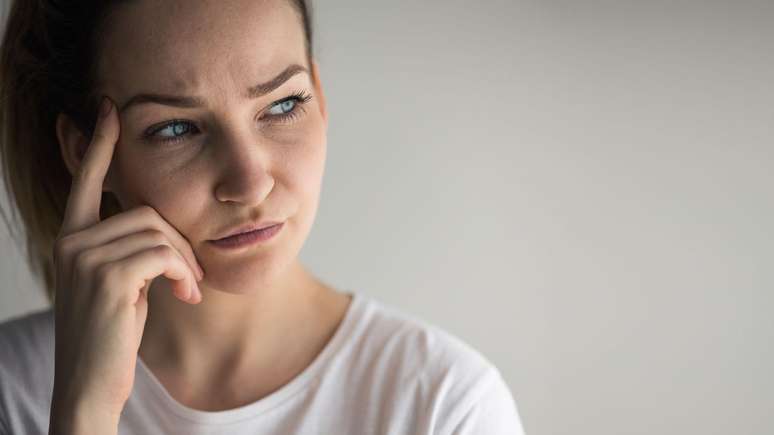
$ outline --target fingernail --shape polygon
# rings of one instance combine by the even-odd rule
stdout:
[[[199,301],[203,300],[203,296],[201,290],[197,284],[196,288],[197,292],[199,295]]]
[[[192,285],[192,291],[190,300],[194,299],[197,292],[200,296],[201,294],[201,292],[197,284],[194,282]]]
[[[202,268],[197,264],[197,268],[199,275],[199,281],[203,279],[204,277],[204,272]]]
[[[100,104],[99,111],[100,117],[103,118],[107,116],[110,112],[112,108],[112,104],[108,97],[104,96]]]

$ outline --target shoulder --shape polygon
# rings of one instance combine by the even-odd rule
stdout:
[[[53,357],[54,345],[54,317],[53,308],[48,308],[16,316],[0,322],[0,349],[4,350],[0,354],[0,369],[19,375],[29,370],[30,364],[35,361],[39,362],[46,359]]]
[[[514,399],[498,368],[484,355],[470,344],[448,331],[430,322],[395,307],[370,298],[364,298],[362,330],[356,343],[363,358],[369,358],[368,376],[376,376],[390,386],[385,390],[408,404],[407,397],[412,397],[414,409],[425,409],[428,414],[417,417],[429,427],[436,427],[439,433],[498,433],[520,434],[521,430]],[[498,427],[507,428],[505,432],[489,430]],[[490,421],[491,426],[481,426],[481,421]],[[472,431],[461,431],[465,425],[471,426]]]
[[[467,377],[472,373],[484,373],[494,368],[491,362],[479,351],[455,335],[432,323],[398,308],[370,298],[367,302],[369,314],[367,330],[364,334],[372,345],[378,345],[382,350],[382,354],[401,361],[415,375],[430,377],[443,375],[459,379]]]
[[[0,420],[6,420],[2,424],[17,423],[44,418],[48,410],[53,383],[54,371],[54,320],[53,307],[9,318],[0,323]]]

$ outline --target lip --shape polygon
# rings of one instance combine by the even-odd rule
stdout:
[[[264,222],[244,224],[238,227],[232,228],[225,233],[225,235],[220,238],[211,240],[212,241],[221,241],[240,234],[249,232],[270,227],[282,223],[277,221],[262,221]]]
[[[217,247],[226,248],[237,248],[242,247],[256,243],[267,241],[276,235],[284,226],[284,222],[255,230],[237,234],[233,236],[210,241],[210,243]]]

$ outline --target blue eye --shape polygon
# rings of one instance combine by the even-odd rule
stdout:
[[[291,112],[294,108],[297,103],[292,99],[288,99],[275,104],[270,108],[269,112],[276,115],[282,115]],[[276,107],[281,109],[280,113],[276,113],[272,112]]]
[[[142,139],[148,142],[154,142],[171,143],[185,140],[185,134],[191,130],[196,128],[191,122],[183,120],[176,119],[163,124],[157,128],[149,128],[147,132],[142,135]]]
[[[313,98],[312,96],[300,91],[284,99],[276,102],[271,105],[266,116],[260,119],[266,118],[268,123],[282,123],[289,122],[300,115],[298,110],[303,110],[303,105]],[[185,134],[192,130],[198,130],[191,122],[183,120],[173,120],[153,129],[143,135],[146,140],[154,140],[155,136],[160,141],[166,143],[177,142],[185,140]]]
[[[179,137],[190,129],[191,124],[185,121],[176,120],[167,124],[158,130],[156,130],[156,134],[161,134],[159,137],[161,137],[163,141],[167,141],[174,140]],[[161,133],[165,132],[173,134],[170,136],[166,136]],[[189,126],[186,128],[183,126]]]

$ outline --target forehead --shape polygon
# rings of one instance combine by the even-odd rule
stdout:
[[[300,17],[288,0],[140,0],[120,4],[112,10],[105,23],[98,61],[98,77],[101,88],[121,96],[141,89],[168,93],[192,92],[210,86],[222,86],[232,80],[240,86],[272,77],[291,63],[306,64],[305,40]]]

